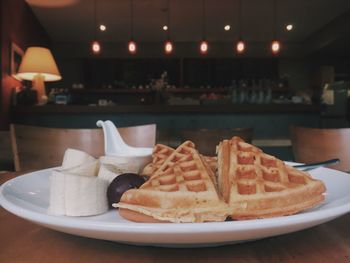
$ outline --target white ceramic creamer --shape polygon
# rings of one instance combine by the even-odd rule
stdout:
[[[95,124],[99,127],[102,127],[104,136],[104,141],[105,155],[110,157],[115,160],[116,163],[127,163],[131,162],[137,165],[139,172],[147,163],[151,162],[152,156],[152,152],[153,148],[145,147],[134,147],[127,144],[124,141],[115,125],[109,120],[105,121],[100,120]]]

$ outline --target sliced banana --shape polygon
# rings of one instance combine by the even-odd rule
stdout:
[[[80,165],[76,166],[66,169],[61,169],[62,172],[67,173],[80,175],[85,176],[97,176],[100,166],[100,162],[96,159],[91,160],[93,161],[89,161]]]
[[[61,171],[57,170],[53,170],[51,175],[49,179],[50,189],[50,195],[48,212],[49,214],[58,215],[64,215],[66,214],[65,205],[65,176]]]
[[[124,173],[138,173],[140,168],[140,163],[141,159],[115,156],[102,156],[98,160],[83,151],[72,149],[66,149],[61,167],[53,171],[50,177],[50,204],[47,212],[54,215],[77,216],[89,216],[103,213],[108,210],[107,189],[110,182],[118,175]]]
[[[65,169],[81,165],[85,163],[91,162],[91,161],[95,160],[95,158],[88,154],[82,151],[74,149],[68,148],[65,152],[63,159],[62,165],[62,169]]]
[[[101,164],[109,164],[118,167],[120,167],[120,169],[129,169],[130,171],[134,171],[137,173],[138,173],[140,168],[139,165],[139,164],[136,159],[127,157],[113,156],[101,156],[99,159]]]
[[[102,179],[97,177],[100,161],[81,151],[72,149],[68,149],[65,154],[62,166],[59,169],[53,170],[49,180],[50,182],[50,204],[47,213],[55,215],[78,216],[88,216],[100,214],[106,212],[108,209],[107,195],[108,181]]]
[[[54,170],[50,178],[50,205],[48,211],[48,213],[56,215],[79,216],[88,216],[100,214],[106,212],[108,209],[107,195],[106,194],[108,185],[107,181],[94,176],[86,176],[75,174],[60,170]]]
[[[128,163],[120,164],[117,166],[112,164],[104,163],[105,164],[102,163],[99,170],[98,177],[104,180],[108,181],[108,183],[111,183],[112,182],[114,178],[123,173],[138,173],[138,170],[136,166]]]
[[[106,212],[108,209],[107,193],[108,182],[97,177],[90,177],[71,174],[65,174],[65,212],[67,216],[88,216],[100,214]]]

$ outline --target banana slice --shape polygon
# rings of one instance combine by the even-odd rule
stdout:
[[[53,170],[51,176],[49,177],[50,191],[50,195],[48,212],[49,214],[58,215],[64,215],[66,214],[65,207],[65,176],[61,171],[57,170]]]
[[[116,166],[116,165],[109,164],[105,163],[106,164],[101,164],[100,169],[98,175],[98,177],[104,180],[108,181],[108,183],[111,183],[112,182],[114,178],[123,173],[138,173],[138,170],[136,166],[126,163],[122,164],[122,163]]]
[[[92,161],[96,159],[95,158],[88,154],[82,151],[74,149],[68,148],[65,152],[63,159],[62,165],[62,169],[66,169],[84,164]]]
[[[107,194],[108,182],[97,177],[90,177],[71,174],[65,174],[65,214],[68,216],[88,216],[100,214],[106,212],[108,208]]]
[[[97,177],[99,169],[99,160],[96,159],[83,152],[71,149],[68,149],[65,154],[65,160],[62,162],[71,168],[64,169],[64,165],[59,169],[53,170],[49,180],[50,182],[50,204],[47,213],[55,215],[78,216],[88,216],[100,214],[106,212],[108,209],[108,203],[106,194],[108,186],[108,181],[102,179]],[[79,165],[73,165],[72,161],[73,159],[77,160],[77,163],[84,162]]]
[[[114,156],[101,156],[99,159],[100,163],[103,164],[107,164],[119,167],[124,170],[125,169],[138,173],[140,168],[139,165],[135,159],[135,158],[124,157]]]
[[[92,161],[87,162],[80,165],[76,166],[66,169],[60,169],[62,172],[67,173],[79,175],[84,176],[97,176],[100,167],[100,163],[97,159],[93,159]]]

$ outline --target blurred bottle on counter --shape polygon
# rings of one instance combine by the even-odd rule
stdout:
[[[235,80],[233,80],[230,88],[231,90],[231,102],[232,104],[236,104],[238,101],[238,97],[237,84]]]
[[[58,105],[65,105],[69,104],[70,100],[70,95],[68,91],[68,89],[58,89],[58,90],[55,94],[54,99],[54,103]]]

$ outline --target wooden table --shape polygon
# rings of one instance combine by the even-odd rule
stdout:
[[[328,223],[309,229],[290,234],[265,239],[257,241],[211,248],[197,248],[181,249],[132,246],[111,242],[80,237],[62,233],[39,226],[15,216],[0,207],[0,262],[8,263],[33,262],[37,263],[44,262],[66,262],[83,263],[92,262],[143,263],[172,262],[176,263],[191,262],[207,263],[212,262],[247,262],[251,263],[258,262],[272,263],[277,262],[290,263],[315,262],[319,263],[328,262],[350,262],[350,213]],[[0,184],[18,174],[14,173],[0,174]]]

